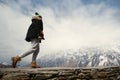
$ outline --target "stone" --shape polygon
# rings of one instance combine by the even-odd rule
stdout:
[[[4,77],[3,76],[3,73],[0,71],[0,78]]]
[[[84,73],[80,73],[79,75],[78,73],[78,77],[82,79],[86,77]]]
[[[118,67],[107,67],[103,68],[105,67],[99,68],[100,67],[96,68],[86,68],[88,69],[84,68],[57,68],[51,67],[53,68],[35,68],[37,69],[29,68],[4,68],[0,69],[0,80],[120,80],[120,68]]]
[[[107,77],[107,73],[105,72],[99,72],[98,75],[99,78],[106,78]]]
[[[3,75],[3,80],[26,80],[30,79],[27,74],[21,73],[11,73],[9,74],[8,74],[4,76]]]
[[[72,73],[67,73],[69,72],[65,73],[67,72],[61,72],[60,71],[59,76],[69,76],[74,74]]]
[[[98,78],[98,71],[96,69],[92,69],[91,72],[92,79],[93,78],[95,78],[93,79]]]
[[[117,80],[120,80],[120,74],[117,78]]]

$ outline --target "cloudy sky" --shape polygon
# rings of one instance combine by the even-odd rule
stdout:
[[[61,50],[68,49],[76,49],[84,47],[103,46],[109,46],[120,43],[120,14],[120,0],[0,0],[0,51],[0,60],[3,61],[9,61],[11,56],[18,55],[20,55],[26,51],[30,48],[31,44],[27,42],[24,40],[29,26],[31,23],[31,18],[34,14],[35,11],[39,12],[39,14],[43,16],[44,29],[45,37],[46,40],[44,41],[40,44],[41,48],[41,52],[40,52],[39,56]],[[26,59],[31,59],[30,55]]]

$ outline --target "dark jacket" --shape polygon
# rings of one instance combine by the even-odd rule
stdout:
[[[37,37],[40,36],[40,31],[43,31],[43,24],[42,20],[38,20],[34,19],[33,18],[32,23],[29,28],[25,39],[28,43],[29,41],[30,43],[31,39],[35,38],[39,38]]]

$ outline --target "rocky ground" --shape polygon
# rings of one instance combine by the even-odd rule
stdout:
[[[14,68],[16,69],[12,68],[0,68],[0,80],[120,80],[120,67],[105,67],[89,68],[66,68],[68,67],[64,68],[60,67],[56,68],[55,67],[51,68],[35,68],[37,69],[29,68]]]

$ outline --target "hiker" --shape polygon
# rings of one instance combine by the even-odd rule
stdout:
[[[17,55],[17,56],[12,57],[12,66],[15,68],[18,61],[19,61],[23,58],[30,54],[33,54],[32,58],[31,67],[34,68],[40,68],[40,67],[38,64],[37,66],[36,59],[39,52],[39,43],[41,43],[41,40],[45,40],[44,39],[43,27],[42,16],[40,16],[36,11],[35,16],[33,16],[31,20],[32,20],[32,23],[29,28],[25,39],[27,42],[31,42],[31,49],[26,52],[20,56]]]

